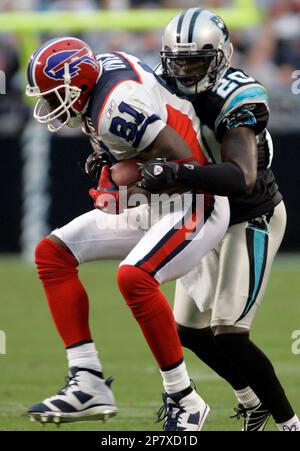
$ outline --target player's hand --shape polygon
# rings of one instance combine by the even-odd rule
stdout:
[[[99,181],[100,176],[102,169],[105,165],[109,165],[107,154],[104,152],[101,153],[93,151],[87,158],[85,163],[84,170],[87,176],[94,181]]]
[[[136,184],[137,186],[151,192],[161,190],[175,183],[177,179],[178,169],[178,164],[174,162],[170,162],[163,159],[158,158],[151,160],[141,166],[140,169],[142,180]]]
[[[110,167],[107,163],[102,169],[97,189],[90,189],[89,192],[94,201],[94,207],[103,211],[110,214],[120,214],[119,199],[119,188],[115,185],[111,179],[110,174]]]

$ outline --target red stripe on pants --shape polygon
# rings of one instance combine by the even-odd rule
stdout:
[[[174,233],[151,257],[139,266],[142,269],[151,274],[160,264],[161,262],[185,241],[188,240],[195,231],[199,224],[203,219],[203,214],[200,214],[198,210],[197,211],[193,211],[188,219],[184,220],[184,218],[182,219],[184,222],[181,228],[177,230],[174,228]]]

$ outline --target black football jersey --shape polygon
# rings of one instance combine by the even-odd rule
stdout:
[[[268,96],[264,88],[253,78],[241,70],[230,67],[223,78],[211,89],[197,96],[192,102],[201,123],[202,136],[207,156],[211,162],[216,163],[221,162],[220,150],[223,136],[227,130],[241,126],[249,127],[254,130],[257,138],[258,154],[258,177],[254,188],[251,194],[229,198],[231,211],[231,224],[240,223],[271,212],[282,199],[271,168],[273,153],[273,146],[271,137],[266,128],[269,116],[268,101]]]

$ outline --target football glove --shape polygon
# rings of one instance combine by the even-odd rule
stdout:
[[[136,184],[137,186],[151,192],[159,191],[175,183],[177,179],[178,169],[179,165],[177,163],[168,161],[160,158],[156,158],[147,162],[140,167],[141,177],[142,175],[142,180]]]
[[[108,155],[104,152],[100,153],[98,152],[94,152],[88,156],[85,163],[84,170],[87,176],[92,180],[98,182],[99,180],[102,169],[105,165],[109,165],[109,160]]]
[[[109,164],[105,164],[102,169],[97,189],[93,188],[89,190],[89,194],[92,198],[94,202],[94,207],[103,211],[110,214],[118,214],[122,212],[122,208],[120,207],[119,196],[120,194],[118,186],[115,185],[111,179],[110,174],[110,168]]]

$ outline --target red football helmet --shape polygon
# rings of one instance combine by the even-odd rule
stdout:
[[[46,124],[49,130],[54,132],[66,125],[70,127],[77,127],[81,122],[81,117],[86,110],[89,98],[100,74],[100,66],[95,55],[87,44],[79,39],[71,37],[51,39],[34,52],[29,62],[27,70],[28,85],[26,89],[26,94],[31,97],[35,97],[38,99],[34,109],[33,117],[40,123]]]

